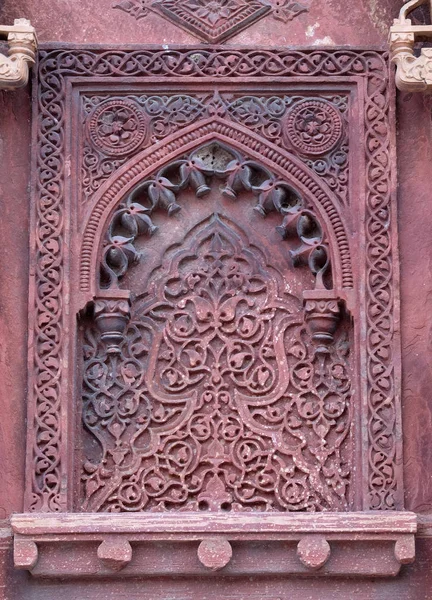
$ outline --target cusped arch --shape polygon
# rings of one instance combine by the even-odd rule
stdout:
[[[230,148],[259,163],[294,189],[313,207],[328,237],[335,290],[349,289],[353,287],[353,280],[351,256],[346,229],[341,217],[339,202],[325,184],[315,173],[294,156],[257,135],[238,125],[218,118],[198,122],[178,133],[168,137],[164,141],[145,150],[128,161],[111,177],[99,191],[92,204],[85,223],[80,254],[79,275],[80,290],[88,300],[97,294],[98,273],[101,243],[111,218],[116,208],[137,186],[166,165],[204,145],[215,142]]]

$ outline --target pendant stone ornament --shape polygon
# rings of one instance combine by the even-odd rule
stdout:
[[[308,9],[306,5],[288,0],[122,0],[112,6],[126,12],[138,19],[145,17],[152,11],[157,13],[171,21],[202,40],[211,43],[219,43],[225,41],[268,14],[272,12],[273,18],[287,22]]]

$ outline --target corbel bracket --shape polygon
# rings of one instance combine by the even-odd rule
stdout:
[[[412,0],[403,5],[398,18],[394,20],[394,24],[391,28],[389,41],[392,61],[396,64],[396,85],[401,91],[420,92],[432,92],[432,48],[423,48],[419,57],[414,54],[414,44],[421,38],[432,38],[432,25],[426,25],[414,26],[408,16],[415,8],[423,5],[430,4],[432,15],[432,0]]]
[[[30,67],[35,63],[35,55],[37,48],[37,39],[35,29],[31,26],[30,21],[23,19],[16,19],[13,26],[4,26],[0,25],[0,39],[7,39],[8,47],[8,56],[0,55],[0,89],[12,90],[25,86],[28,81]]]

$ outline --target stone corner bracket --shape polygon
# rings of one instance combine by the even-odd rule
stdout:
[[[8,56],[0,55],[0,89],[11,90],[25,86],[29,78],[29,68],[35,63],[35,55],[37,48],[37,39],[35,29],[31,25],[30,21],[23,19],[16,19],[13,26],[6,26],[0,25],[0,38],[7,38],[8,48]]]
[[[432,38],[432,25],[413,25],[408,16],[413,10],[422,5],[430,4],[432,15],[432,0],[409,0],[401,9],[398,19],[395,19],[390,31],[389,43],[392,61],[396,64],[396,85],[401,91],[418,92],[432,92],[432,48],[423,48],[419,56],[415,56],[414,47],[415,43],[426,38]]]

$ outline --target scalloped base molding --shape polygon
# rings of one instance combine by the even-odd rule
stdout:
[[[36,577],[55,578],[115,578],[121,572],[121,578],[172,576],[208,577],[217,572],[230,576],[336,576],[385,577],[397,575],[402,565],[413,563],[415,555],[416,514],[406,512],[387,514],[371,512],[367,513],[329,513],[288,515],[268,514],[216,514],[186,513],[182,515],[150,514],[133,515],[121,514],[68,514],[52,516],[25,514],[12,516],[12,526],[14,534],[14,563],[17,568],[28,570]]]

